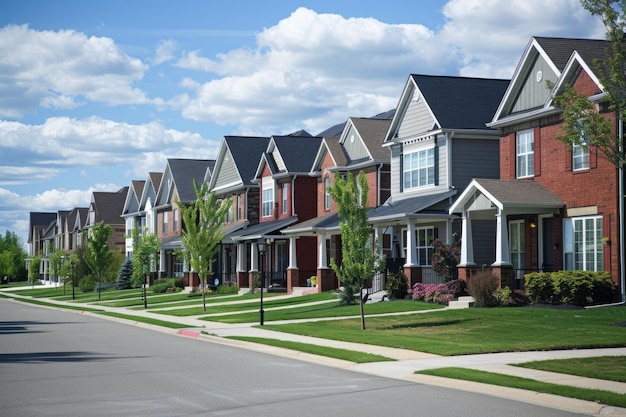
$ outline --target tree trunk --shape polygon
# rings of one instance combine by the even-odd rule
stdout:
[[[206,313],[206,298],[205,300],[206,294],[206,277],[203,277],[202,280],[202,289],[203,309]]]
[[[360,306],[361,324],[362,330],[365,330],[366,328],[365,324],[364,307],[365,300],[367,299],[367,294],[365,298],[363,296],[363,287],[360,287],[360,294],[359,298],[360,302]]]

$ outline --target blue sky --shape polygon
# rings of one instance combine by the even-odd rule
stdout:
[[[115,191],[136,179],[145,181],[148,172],[163,171],[167,158],[214,158],[222,136],[236,134],[259,135],[283,134],[303,129],[315,134],[350,117],[367,117],[395,107],[409,73],[510,78],[531,36],[602,38],[604,31],[601,23],[581,8],[577,0],[546,0],[354,1],[294,1],[130,0],[85,1],[81,0],[3,0],[0,4],[0,233],[15,232],[26,242],[29,211],[59,211],[89,204],[92,191]]]

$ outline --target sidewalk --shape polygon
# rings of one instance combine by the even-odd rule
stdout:
[[[259,323],[229,324],[200,320],[195,317],[167,317],[152,311],[84,304],[84,306],[122,314],[176,322],[191,327],[175,330],[84,312],[82,314],[130,323],[139,326],[222,344],[273,354],[383,377],[399,379],[498,396],[583,414],[626,417],[626,409],[605,406],[596,403],[522,390],[451,379],[415,374],[415,371],[446,367],[461,367],[521,377],[549,383],[610,391],[626,395],[626,383],[622,383],[553,373],[517,367],[510,364],[539,360],[605,356],[626,356],[626,347],[616,348],[504,353],[454,356],[441,356],[408,350],[310,337],[278,332],[255,327]],[[228,339],[230,335],[278,339],[376,354],[390,358],[394,361],[361,364],[303,353],[265,345]],[[80,303],[41,299],[48,302],[76,306]],[[16,300],[20,298],[19,294],[12,293]]]

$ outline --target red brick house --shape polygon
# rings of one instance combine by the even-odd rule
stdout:
[[[464,221],[460,275],[467,278],[477,266],[473,258],[472,223],[474,219],[491,219],[497,223],[495,262],[490,266],[510,288],[521,288],[524,273],[532,271],[573,270],[608,271],[624,292],[620,256],[621,231],[619,196],[620,170],[593,147],[569,146],[556,139],[562,124],[562,109],[553,105],[553,97],[561,93],[565,85],[570,85],[590,98],[605,116],[616,121],[616,135],[618,130],[615,114],[609,111],[602,86],[597,76],[594,61],[603,58],[609,42],[601,40],[564,39],[533,37],[529,42],[508,88],[489,126],[500,130],[500,180],[474,179],[450,209],[450,213],[460,213]]]

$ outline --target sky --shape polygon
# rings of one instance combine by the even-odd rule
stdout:
[[[72,0],[1,0],[0,5],[0,233],[15,232],[26,244],[30,211],[53,212],[88,206],[93,191],[115,191],[135,180],[145,180],[150,172],[163,172],[168,158],[213,159],[224,135],[282,135],[303,129],[314,135],[351,117],[369,117],[396,107],[409,74],[443,75],[510,79],[531,36],[604,38],[604,26],[581,7],[578,0],[412,0],[310,1],[118,0],[96,1]]]

